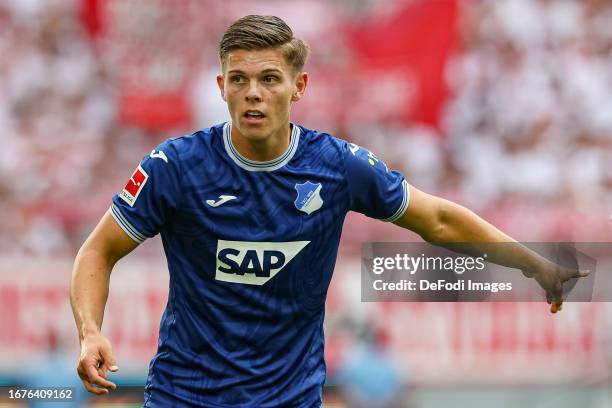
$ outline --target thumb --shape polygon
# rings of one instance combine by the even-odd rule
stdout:
[[[114,372],[118,371],[118,367],[116,361],[116,360],[112,352],[113,351],[108,348],[104,347],[101,351],[102,356],[104,361],[104,365],[106,366],[108,370]]]
[[[576,277],[586,277],[590,275],[590,270],[582,270],[578,272],[578,276]]]
[[[590,270],[566,269],[568,270],[563,271],[566,272],[561,276],[564,281],[569,279],[586,277],[590,275]]]

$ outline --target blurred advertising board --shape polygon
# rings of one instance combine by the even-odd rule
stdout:
[[[411,382],[426,384],[533,384],[595,378],[606,375],[612,365],[612,303],[567,303],[562,313],[551,315],[545,302],[485,302],[481,303],[379,302],[359,302],[359,262],[352,263],[344,261],[338,264],[328,298],[327,319],[329,323],[348,308],[361,315],[384,334],[386,347]],[[69,303],[68,292],[72,259],[37,260],[20,257],[1,257],[0,265],[0,371],[19,367],[48,346],[47,339],[52,331],[77,358],[78,340]],[[159,321],[167,298],[168,278],[164,259],[129,257],[120,261],[113,272],[103,331],[111,340],[118,359],[122,365],[144,370],[155,351]],[[326,356],[331,373],[349,342],[337,329],[326,327]],[[344,296],[348,290],[356,300],[354,305]]]

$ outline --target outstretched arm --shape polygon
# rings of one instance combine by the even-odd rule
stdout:
[[[108,372],[118,370],[109,340],[100,333],[109,288],[110,276],[112,269],[117,261],[134,249],[138,244],[134,241],[120,228],[108,211],[80,249],[75,259],[70,289],[70,300],[79,335],[81,350],[77,371],[87,390],[95,394],[105,394],[117,386],[106,379]]]
[[[512,243],[504,246],[492,246],[488,252],[488,260],[497,264],[522,270],[525,276],[534,278],[546,292],[547,299],[551,305],[551,312],[555,313],[562,309],[562,283],[571,278],[587,276],[589,272],[582,272],[560,267],[544,258],[516,241],[466,208],[450,201],[430,195],[410,186],[410,203],[404,215],[394,222],[397,225],[415,232],[428,242],[435,244],[466,243],[482,244],[487,243]],[[466,253],[470,249],[465,247]]]

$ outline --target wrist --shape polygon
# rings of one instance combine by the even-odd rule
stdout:
[[[89,326],[84,326],[80,332],[80,341],[86,340],[87,338],[94,337],[100,335],[100,331],[98,327],[95,325],[87,325]]]
[[[531,278],[533,278],[539,273],[545,270],[547,270],[552,263],[546,259],[538,255],[537,258],[532,259],[528,261],[524,269],[523,270],[525,275]]]

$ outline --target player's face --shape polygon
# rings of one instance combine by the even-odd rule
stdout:
[[[223,74],[216,77],[222,96],[227,103],[234,129],[238,131],[239,135],[251,141],[261,141],[274,137],[289,137],[289,115],[291,103],[299,100],[303,95],[308,78],[306,73],[295,73],[293,69],[287,62],[279,48],[257,50],[236,50],[229,53],[223,67]]]

